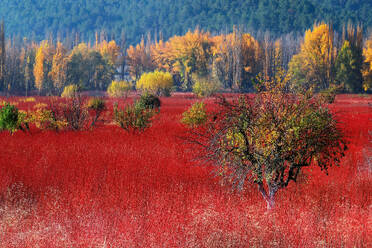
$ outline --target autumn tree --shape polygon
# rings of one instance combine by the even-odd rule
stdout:
[[[116,43],[114,40],[112,40],[108,42],[105,40],[103,40],[98,46],[97,48],[99,52],[102,56],[110,65],[115,66],[117,65],[119,61],[118,61],[120,54],[120,48]]]
[[[238,30],[234,28],[234,32],[226,35],[220,35],[213,38],[214,42],[212,48],[213,56],[212,75],[220,80],[220,82],[224,83],[226,87],[236,90],[252,90],[253,88],[251,82],[261,70],[262,65],[261,64],[262,51],[258,42],[248,33],[242,33]]]
[[[85,43],[81,43],[75,47],[69,55],[67,59],[66,72],[66,84],[74,84],[78,85],[83,89],[95,89],[106,90],[108,86],[112,80],[115,72],[113,67],[107,63],[100,53],[90,48]]]
[[[300,52],[293,57],[289,64],[289,73],[292,83],[292,88],[299,90],[308,89],[312,87],[316,87],[319,90],[327,89],[334,79],[333,70],[335,55],[335,50],[333,44],[333,30],[329,25],[325,24],[314,25],[313,30],[307,30],[305,34],[304,41],[301,45]]]
[[[52,46],[48,41],[45,40],[41,42],[39,47],[36,53],[35,60],[35,62],[33,71],[35,80],[35,86],[39,91],[40,94],[43,90],[51,90],[51,81],[48,74],[52,66],[53,47]]]
[[[363,34],[362,30],[359,26],[355,28],[351,25],[348,25],[343,35],[343,45],[338,54],[335,63],[335,79],[336,83],[343,86],[346,92],[353,93],[361,92],[363,80],[362,76],[363,56]]]
[[[244,186],[247,180],[250,186],[256,184],[265,201],[269,210],[275,206],[275,196],[278,191],[288,186],[291,181],[296,182],[301,173],[305,173],[304,168],[318,166],[325,171],[331,166],[339,164],[346,148],[346,142],[343,133],[335,116],[309,91],[304,95],[288,95],[285,91],[285,80],[278,82],[263,82],[260,91],[254,96],[242,96],[231,102],[223,98],[218,101],[219,110],[208,115],[210,118],[207,123],[197,128],[191,128],[186,139],[195,145],[196,156],[202,161],[214,166],[216,174],[240,189]]]
[[[149,72],[154,70],[155,68],[152,61],[150,47],[149,41],[145,45],[145,42],[143,38],[142,38],[141,42],[134,47],[135,46],[130,46],[127,50],[127,64],[129,68],[129,73],[133,80],[138,80],[144,72]]]
[[[144,92],[156,95],[160,95],[169,96],[173,86],[173,79],[172,75],[168,72],[156,71],[152,72],[142,74],[141,78],[137,81],[136,88]]]
[[[369,39],[366,42],[365,49],[364,47],[363,54],[365,58],[364,62],[363,75],[363,79],[364,79],[363,83],[363,87],[365,91],[370,90],[372,87],[372,34]]]
[[[67,51],[62,44],[62,43],[58,42],[56,48],[55,54],[53,56],[52,64],[52,68],[49,74],[52,80],[53,80],[53,84],[54,88],[58,93],[61,92],[65,84],[66,78],[66,71],[67,61],[66,57]]]
[[[165,69],[172,73],[180,76],[182,83],[182,87],[185,91],[191,89],[193,83],[192,78],[192,74],[198,74],[198,76],[207,76],[209,72],[209,66],[212,53],[211,52],[211,39],[210,34],[197,29],[193,32],[189,31],[183,36],[173,36],[165,43],[159,42],[159,44],[152,47],[152,54],[153,60],[159,69]]]

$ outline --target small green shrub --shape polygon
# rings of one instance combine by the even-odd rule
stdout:
[[[93,127],[99,119],[99,118],[104,111],[105,111],[106,107],[105,101],[103,99],[95,97],[96,98],[91,98],[88,102],[87,107],[90,112],[93,112],[93,118],[90,126]]]
[[[63,91],[61,95],[61,97],[64,97],[69,98],[73,97],[77,94],[79,90],[78,91],[78,86],[73,84],[71,85],[65,86]]]
[[[157,112],[153,109],[147,108],[139,102],[134,103],[126,106],[121,111],[115,103],[114,108],[114,120],[120,127],[129,132],[131,131],[134,132],[138,131],[141,132],[147,128],[151,126],[152,120]]]
[[[144,106],[145,108],[150,109],[159,109],[161,107],[161,103],[160,99],[156,96],[151,94],[142,94],[138,102],[140,104]]]
[[[205,104],[202,102],[196,102],[186,111],[183,113],[183,117],[180,122],[191,128],[193,128],[204,124],[207,120],[207,115],[205,107]]]
[[[107,94],[111,97],[127,97],[132,87],[131,83],[130,83],[126,81],[112,81],[107,90]]]
[[[26,129],[28,129],[28,123],[26,119],[27,115],[26,113],[18,111],[18,110],[15,106],[8,103],[4,103],[6,104],[0,109],[0,131],[6,130],[12,133],[13,133],[20,129],[24,131]]]

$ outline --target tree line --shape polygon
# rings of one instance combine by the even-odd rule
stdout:
[[[0,29],[0,92],[7,94],[26,94],[59,95],[65,86],[74,84],[85,90],[105,90],[113,80],[126,80],[134,86],[144,73],[156,71],[163,71],[171,74],[177,90],[190,91],[196,85],[203,85],[227,92],[253,92],[261,80],[279,79],[287,81],[290,89],[298,91],[315,88],[318,92],[337,88],[340,92],[351,93],[361,93],[371,89],[372,81],[372,36],[368,39],[363,36],[363,31],[359,26],[347,25],[341,33],[335,32],[331,25],[323,23],[314,24],[313,28],[306,31],[304,36],[300,38],[289,34],[276,39],[266,33],[255,37],[235,27],[232,32],[213,35],[198,28],[181,36],[176,35],[166,40],[157,37],[153,38],[149,35],[136,45],[128,46],[123,37],[119,45],[115,40],[108,41],[106,36],[96,33],[94,42],[84,42],[78,36],[72,41],[56,41],[52,38],[38,42],[13,38],[6,39],[4,22]]]

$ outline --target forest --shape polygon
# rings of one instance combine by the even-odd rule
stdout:
[[[172,91],[194,91],[197,95],[213,94],[217,92],[254,92],[257,88],[257,83],[261,81],[286,81],[290,90],[299,92],[312,88],[318,92],[351,93],[370,92],[372,82],[372,36],[366,37],[361,27],[350,24],[344,27],[342,33],[337,33],[330,24],[317,23],[301,37],[288,34],[275,39],[269,35],[253,35],[235,27],[232,32],[215,35],[197,28],[181,36],[175,35],[164,41],[159,37],[154,38],[149,34],[136,45],[128,45],[123,39],[120,43],[113,40],[109,40],[105,32],[96,32],[94,42],[84,42],[78,35],[72,40],[59,41],[52,38],[39,42],[16,38],[6,38],[6,27],[3,22],[0,31],[0,91],[4,95],[60,95],[66,86],[75,85],[85,91],[106,91],[112,81],[125,81],[129,88],[142,91],[137,84],[145,73],[160,71],[169,73],[172,78],[171,88],[167,89],[168,94]],[[163,94],[159,91],[155,94]]]
[[[45,39],[50,36],[68,38],[71,32],[79,32],[85,41],[94,40],[95,31],[105,30],[111,39],[118,39],[124,32],[129,44],[133,45],[140,42],[142,36],[148,32],[160,34],[164,40],[174,35],[183,35],[190,29],[200,28],[213,33],[218,33],[222,30],[232,33],[234,25],[239,26],[248,32],[268,31],[277,36],[288,33],[302,33],[307,29],[311,27],[314,22],[321,21],[332,22],[335,31],[341,32],[344,24],[350,22],[354,24],[362,24],[365,29],[372,26],[372,2],[368,0],[249,0],[187,0],[183,1],[167,0],[75,0],[54,1],[50,0],[24,0],[20,1],[8,0],[2,0],[0,4],[0,18],[3,18],[12,34],[38,41]]]

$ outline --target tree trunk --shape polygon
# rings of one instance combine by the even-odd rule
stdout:
[[[268,194],[264,187],[262,183],[260,183],[259,185],[258,183],[258,188],[263,197],[267,204],[267,210],[270,211],[274,209],[275,207],[275,195],[278,190],[278,187],[274,184],[269,184],[268,189]]]

